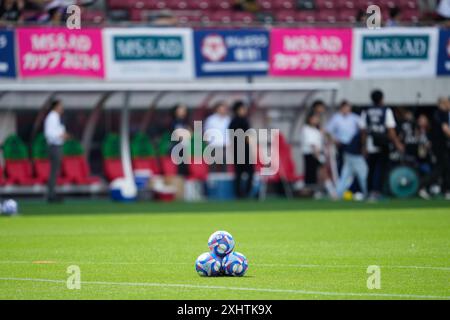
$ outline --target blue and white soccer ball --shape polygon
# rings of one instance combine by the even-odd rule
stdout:
[[[198,257],[195,263],[195,268],[197,272],[200,276],[207,276],[209,277],[218,276],[222,274],[222,259],[214,254],[209,252],[205,252]]]
[[[1,211],[3,215],[11,216],[17,214],[18,212],[18,205],[16,201],[11,199],[7,199],[9,200],[5,200],[1,206]]]
[[[248,269],[248,261],[246,257],[242,254],[237,252],[232,252],[226,256],[225,257],[222,262],[222,267],[224,271],[225,275],[231,276],[235,276],[239,277],[244,276]]]
[[[235,246],[235,242],[231,234],[225,231],[217,231],[211,235],[208,241],[208,246],[211,252],[218,256],[223,258],[225,256],[233,251]]]

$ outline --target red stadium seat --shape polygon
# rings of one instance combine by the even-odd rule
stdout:
[[[27,186],[37,184],[40,182],[37,179],[33,178],[33,172],[31,162],[28,160],[6,160],[5,163],[6,185],[22,185]]]
[[[187,10],[189,7],[188,1],[184,0],[169,0],[171,1],[166,1],[167,3],[167,7],[168,9],[179,10]]]
[[[229,23],[232,21],[232,17],[233,13],[231,10],[218,10],[213,12],[207,17],[209,17],[209,21],[223,23]]]
[[[125,9],[133,7],[134,3],[134,1],[132,0],[109,0],[107,1],[109,9]]]
[[[151,10],[158,9],[157,5],[157,1],[153,0],[127,0],[131,2],[131,5],[128,7],[134,9],[147,10]]]
[[[337,18],[337,12],[334,10],[329,9],[325,9],[320,11],[319,11],[316,18],[317,18],[317,21],[321,22],[325,22],[332,23],[336,22]]]
[[[320,9],[334,9],[336,5],[335,6],[335,1],[329,0],[315,0],[316,7]]]
[[[257,0],[257,3],[260,9],[264,11],[270,10],[274,8],[274,1],[270,0]]]
[[[144,158],[134,158],[132,161],[133,169],[136,170],[150,170],[153,175],[157,175],[161,174],[161,170],[156,157],[146,157]]]
[[[365,12],[370,5],[377,5],[377,2],[374,0],[359,0],[358,2],[357,0],[358,6],[358,8],[364,11]]]
[[[104,174],[107,180],[110,182],[118,178],[120,178],[124,177],[123,169],[121,159],[105,159],[103,162],[103,166]]]
[[[342,9],[355,9],[357,6],[357,1],[347,0],[340,0],[336,1],[338,7]]]
[[[389,9],[391,7],[392,3],[392,1],[390,0],[377,0],[376,6],[377,4],[382,10],[385,9]]]
[[[84,156],[65,156],[62,162],[62,166],[63,176],[67,183],[71,183],[79,185],[89,185],[93,184],[100,183],[100,179],[98,177],[94,177],[90,176],[90,171],[86,160]]]
[[[132,9],[129,14],[131,21],[139,22],[143,21],[143,11],[139,9]]]
[[[282,180],[292,183],[296,182],[303,179],[303,177],[296,174],[296,167],[295,162],[292,151],[292,147],[288,144],[284,136],[281,133],[279,136],[279,141],[278,150],[275,155],[272,155],[272,161],[279,161],[278,171],[273,175],[265,177],[266,182],[270,183],[274,183],[278,182]],[[263,166],[259,157],[258,159],[256,169],[259,173]]]
[[[309,10],[305,11],[301,11],[296,14],[296,21],[301,22],[314,23],[316,20],[316,15],[314,11],[310,11]]]
[[[202,16],[198,15],[188,14],[177,14],[176,17],[179,24],[196,23],[200,23],[202,20]]]
[[[159,10],[168,8],[167,1],[159,0],[108,0],[111,1],[109,2],[114,1],[114,6],[113,4],[112,8],[110,4],[110,9],[120,9],[124,8],[129,9],[152,10]]]
[[[293,23],[296,21],[297,17],[296,12],[292,10],[281,10],[276,12],[275,17],[276,21],[284,23]]]
[[[211,5],[210,7],[214,9],[229,10],[233,7],[233,0],[211,0]]]
[[[87,21],[96,24],[100,24],[104,22],[106,18],[105,15],[106,14],[102,11],[96,10],[83,10],[82,15],[84,21]]]
[[[171,156],[163,156],[165,157],[161,157],[160,162],[161,160],[162,173],[163,171],[164,176],[174,176],[178,174],[178,168],[176,164],[174,164],[171,158]]]
[[[281,178],[289,182],[295,182],[303,178],[296,174],[296,167],[292,151],[292,147],[288,144],[283,134],[279,134],[279,146],[280,158],[280,163],[279,174]]]
[[[353,9],[341,9],[339,12],[338,16],[338,20],[341,22],[346,22],[355,23],[356,21],[357,10]]]
[[[399,7],[407,9],[418,9],[418,1],[416,0],[401,0],[398,5]]]
[[[213,6],[211,1],[205,0],[198,0],[200,1],[192,0],[188,0],[188,7],[189,9],[198,10],[206,10],[212,7]]]
[[[276,9],[280,9],[291,10],[295,8],[295,4],[293,0],[273,0],[273,7]]]
[[[242,23],[249,24],[253,23],[254,19],[254,15],[252,13],[246,12],[236,12],[232,14],[232,21]]]
[[[421,15],[419,11],[420,10],[414,9],[410,10],[408,10],[402,11],[400,17],[401,21],[417,23],[419,20]]]
[[[4,185],[5,184],[5,180],[3,174],[3,169],[0,163],[0,186]]]
[[[200,162],[202,163],[195,163],[194,159],[193,158],[191,164],[188,165],[189,174],[188,178],[189,180],[193,180],[206,181],[208,177],[209,169],[208,165],[203,161]]]
[[[36,178],[38,182],[44,184],[48,182],[50,175],[51,169],[51,165],[49,160],[47,159],[36,159],[33,161]],[[66,183],[65,179],[63,177],[59,176],[58,175],[57,182],[58,185],[62,185]]]

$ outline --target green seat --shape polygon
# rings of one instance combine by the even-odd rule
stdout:
[[[142,133],[137,133],[132,140],[131,145],[131,154],[133,158],[144,158],[157,156],[154,148],[149,138],[146,134]]]
[[[35,159],[39,160],[48,159],[49,156],[48,151],[48,146],[45,138],[43,134],[39,134],[35,139],[32,144],[32,158]]]
[[[121,152],[120,143],[120,139],[118,135],[113,133],[109,133],[106,137],[102,145],[102,154],[104,159],[116,159],[120,158]]]
[[[161,137],[159,140],[158,147],[158,155],[161,156],[165,156],[170,155],[171,151],[172,143],[171,139],[171,135],[169,132],[165,132]]]
[[[189,155],[191,156],[198,157],[202,157],[204,151],[207,145],[204,141],[203,141],[201,136],[194,136],[196,135],[192,136],[189,151]],[[172,146],[175,143],[171,141],[171,136],[169,133],[165,133],[160,139],[159,143],[158,148],[159,155],[164,156],[170,155]],[[201,143],[197,146],[194,142],[198,140],[197,139],[201,140]]]
[[[199,136],[193,135],[191,141],[190,155],[193,157],[198,158],[203,156],[203,153],[207,145],[204,141],[203,142],[202,136]],[[198,146],[194,143],[197,141]],[[198,140],[202,141],[200,142],[202,143],[198,143]]]
[[[27,147],[20,137],[16,135],[11,135],[5,140],[3,148],[3,152],[5,160],[21,160],[28,159],[28,152]]]
[[[70,139],[66,141],[63,147],[63,152],[65,156],[80,156],[84,154],[84,151],[82,146],[80,142],[74,139]]]

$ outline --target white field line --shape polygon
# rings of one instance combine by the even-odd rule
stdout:
[[[201,285],[181,284],[159,283],[119,282],[97,281],[82,281],[81,284],[88,285],[116,286],[139,287],[153,287],[172,288],[195,289],[215,289],[220,290],[243,291],[274,293],[286,293],[303,295],[324,296],[336,296],[343,297],[347,296],[354,297],[369,297],[392,298],[428,299],[450,299],[450,296],[421,295],[407,294],[360,293],[332,292],[315,291],[282,289],[260,288],[238,287],[216,286]],[[0,281],[25,282],[35,282],[48,283],[67,284],[65,280],[44,279],[34,278],[17,278],[1,277]]]
[[[84,262],[80,261],[76,262],[64,261],[50,261],[47,263],[40,263],[38,261],[34,264],[75,264],[84,265],[82,264],[103,265],[191,265],[194,263],[178,262],[180,263],[172,262],[96,262],[88,261]],[[367,268],[367,266],[359,265],[331,265],[309,264],[252,264],[252,266],[260,267],[287,268],[357,268]],[[414,266],[392,265],[380,265],[379,264],[380,268],[401,269],[423,269],[445,271],[450,271],[450,267],[434,266]],[[33,264],[33,261],[1,261],[0,259],[0,264]]]

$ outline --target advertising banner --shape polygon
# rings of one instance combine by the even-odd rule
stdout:
[[[0,77],[14,78],[16,75],[15,52],[14,33],[13,31],[5,30],[0,30]]]
[[[354,29],[353,78],[399,78],[422,77],[432,77],[436,76],[438,31],[434,28],[388,28],[379,30]]]
[[[111,80],[191,80],[194,76],[194,66],[192,44],[192,29],[175,28],[161,29],[157,28],[127,29],[112,29],[104,29],[104,41],[107,78]]]
[[[63,28],[20,28],[17,30],[19,53],[19,64],[20,76],[25,77],[66,76],[100,78],[104,78],[103,48],[102,48],[101,29],[93,29],[71,30]]]
[[[441,76],[446,76],[450,75],[450,30],[446,29],[447,30],[440,30],[439,40],[438,57],[438,61],[437,74]]]
[[[275,76],[316,77],[325,77],[346,78],[350,77],[351,72],[352,38],[352,29],[274,29],[271,33],[270,75]]]
[[[269,33],[265,30],[205,30],[203,31],[196,31],[194,35],[194,40],[196,67],[196,74],[198,77],[207,76],[241,76],[266,75],[269,68]]]

